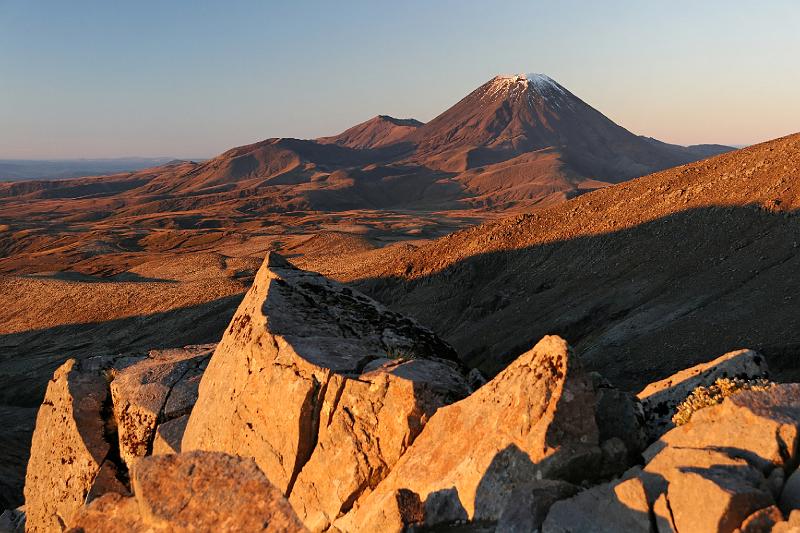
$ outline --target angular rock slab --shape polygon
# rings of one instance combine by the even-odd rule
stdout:
[[[596,533],[638,532],[643,533],[651,533],[650,510],[645,490],[641,481],[636,477],[622,481],[603,484],[582,492],[572,498],[556,502],[551,508],[542,526],[542,533],[568,533],[589,531]]]
[[[763,475],[743,459],[732,458],[727,454],[710,449],[667,448],[646,465],[641,476],[650,499],[654,500],[664,495],[676,531],[689,533],[705,531],[732,532],[751,514],[759,509],[772,505],[774,501],[767,487]]]
[[[648,462],[666,448],[704,448],[722,450],[730,456],[744,459],[767,475],[776,467],[790,468],[797,464],[797,455],[800,444],[800,384],[776,385],[765,391],[743,391],[724,399],[721,404],[702,409],[693,414],[691,421],[666,433],[642,454]]]
[[[303,521],[313,531],[323,531],[336,518],[350,509],[357,499],[368,493],[384,478],[414,440],[432,415],[438,408],[466,396],[468,391],[463,376],[454,369],[438,361],[420,359],[401,362],[388,362],[362,374],[357,380],[338,376],[331,377],[320,413],[321,419],[317,444],[310,458],[300,472],[289,499]]]
[[[343,532],[372,531],[379,525],[386,531],[400,531],[409,524],[397,523],[386,525],[381,509],[389,508],[398,491],[406,490],[418,495],[426,510],[425,523],[429,525],[466,518],[473,520],[497,521],[514,489],[536,479],[553,478],[581,480],[589,469],[596,468],[600,455],[594,410],[596,399],[591,381],[580,369],[566,342],[558,337],[548,335],[491,381],[467,398],[437,411],[385,480],[352,511],[333,524]],[[441,501],[446,498],[452,499],[447,506]],[[436,509],[445,510],[437,517]],[[434,510],[429,503],[438,502]]]
[[[106,429],[103,415],[108,399],[107,380],[102,371],[86,369],[80,362],[70,359],[55,371],[38,414],[31,447],[31,454],[26,476],[25,490],[27,531],[36,532],[63,531],[75,512],[82,506],[94,485],[111,449],[106,437]]]
[[[189,413],[197,398],[197,388],[204,368],[215,348],[214,344],[208,345],[187,346],[186,348],[151,351],[147,357],[117,373],[110,385],[115,419],[117,419],[120,455],[130,469],[135,460],[151,453],[158,424]]]
[[[194,452],[185,454],[151,456],[137,461],[132,472],[132,480],[135,497],[127,498],[108,493],[79,511],[71,524],[75,531],[142,532],[156,531],[193,532],[201,531],[228,532],[250,531],[295,532],[306,531],[289,504],[278,489],[271,484],[252,460],[215,452]]]
[[[743,391],[726,398],[721,404],[702,409],[693,415],[690,422],[666,433],[643,454],[647,462],[642,475],[650,500],[665,495],[676,531],[733,531],[758,510],[773,505],[775,500],[768,480],[775,469],[788,469],[797,464],[800,441],[800,384],[775,385],[766,391]]]
[[[768,373],[766,358],[754,351],[745,349],[727,353],[714,360],[678,372],[662,380],[650,384],[637,395],[644,409],[648,434],[651,441],[656,439],[666,432],[675,427],[672,418],[679,404],[685,400],[693,390],[699,386],[709,386],[720,378],[732,378],[751,379],[765,377]]]
[[[318,275],[297,269],[277,254],[269,253],[216,350],[201,381],[198,401],[189,419],[182,443],[182,450],[215,450],[254,458],[266,475],[285,494],[290,495],[305,465],[313,473],[329,462],[345,469],[317,482],[315,473],[304,476],[296,501],[302,502],[302,515],[322,524],[353,503],[358,496],[378,483],[436,408],[464,396],[469,390],[453,349],[415,321],[391,311],[363,294]],[[328,493],[340,481],[344,483],[339,494]],[[353,456],[355,450],[367,450],[364,457]],[[395,359],[408,364],[383,366]],[[343,481],[344,470],[354,477]],[[389,402],[393,409],[378,409]]]

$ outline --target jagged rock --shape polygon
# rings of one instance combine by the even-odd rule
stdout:
[[[780,509],[788,515],[791,511],[800,509],[800,470],[795,470],[787,479],[780,494]]]
[[[591,382],[580,370],[565,341],[559,337],[548,336],[483,387],[464,400],[438,410],[386,479],[352,511],[334,523],[341,531],[376,531],[375,510],[389,506],[399,489],[411,490],[425,503],[434,495],[439,507],[449,511],[443,516],[430,516],[427,503],[425,524],[452,521],[454,509],[470,520],[497,521],[514,489],[540,478],[583,479],[598,463],[601,455],[594,413],[596,399]],[[409,524],[380,522],[383,531],[399,531]],[[442,505],[440,500],[446,496],[452,499],[449,505]]]
[[[389,362],[362,374],[357,380],[335,375],[330,379],[320,413],[319,437],[313,453],[299,475],[291,493],[290,501],[306,525],[313,531],[322,531],[342,513],[348,511],[358,497],[366,494],[382,480],[422,429],[429,418],[439,408],[467,395],[467,386],[462,376],[454,369],[438,361],[420,360]]]
[[[625,475],[623,483],[635,478],[647,494],[643,504],[631,505],[630,499],[616,512],[623,498],[610,490],[621,484],[616,482],[592,488],[571,499],[554,504],[543,527],[559,526],[551,531],[600,531],[631,530],[632,526],[622,526],[616,522],[624,509],[636,509],[651,514],[658,531],[702,532],[711,531],[726,533],[736,530],[762,531],[760,524],[777,518],[774,507],[768,511],[759,511],[775,505],[775,486],[783,476],[783,469],[797,464],[800,420],[800,384],[774,385],[767,390],[739,392],[728,397],[721,403],[698,411],[687,424],[667,432],[643,454],[646,464],[643,469],[633,469]],[[779,527],[789,529],[791,521]]]
[[[584,491],[571,498],[557,502],[553,505],[542,526],[542,533],[563,533],[584,532],[601,533],[634,532],[651,533],[650,513],[647,497],[643,484],[637,477],[621,481],[603,484]]]
[[[731,532],[756,510],[774,504],[773,499],[765,485],[765,479],[761,473],[742,459],[733,458],[722,452],[711,449],[688,449],[671,447],[666,449],[647,464],[641,476],[651,501],[665,493],[676,531],[708,531]]]
[[[665,448],[695,448],[722,449],[733,457],[741,457],[768,476],[773,468],[796,464],[798,443],[800,445],[800,384],[775,385],[766,391],[747,391],[737,393],[725,399],[721,404],[698,410],[689,423],[671,430],[650,446],[643,454],[646,460],[650,460]]]
[[[773,529],[775,525],[784,520],[783,514],[775,505],[758,510],[752,514],[745,520],[737,531],[740,533],[770,533]]]
[[[542,479],[533,481],[516,487],[510,494],[507,502],[500,515],[494,533],[526,533],[539,530],[546,517],[551,506],[556,502],[573,496],[579,490],[576,486],[563,481]]]
[[[133,498],[126,498],[116,494],[107,494],[76,513],[71,525],[76,533],[80,531],[128,532],[141,533],[152,531],[193,532],[198,531],[232,532],[247,531],[296,532],[306,530],[280,491],[271,484],[252,460],[215,452],[191,452],[193,453],[152,456],[137,460],[132,471]]]
[[[423,525],[425,520],[425,505],[421,500],[418,494],[410,490],[401,488],[394,491],[381,500],[381,505],[361,508],[366,520],[374,529],[372,531],[384,533],[398,532],[403,531],[404,527],[398,527],[398,524],[413,526]],[[338,532],[351,533],[357,530],[341,529],[335,526],[330,530]],[[415,531],[411,527],[408,531]]]
[[[725,399],[722,404],[699,410],[690,422],[666,433],[644,453],[647,462],[642,475],[651,501],[664,494],[677,531],[732,531],[757,510],[774,504],[773,489],[768,478],[774,469],[796,464],[800,418],[800,384],[775,385],[768,390],[740,392]]]
[[[472,390],[476,390],[488,382],[486,379],[480,371],[480,370],[476,368],[472,368],[468,373],[467,380]]]
[[[194,449],[217,450],[254,458],[270,480],[296,502],[302,516],[316,527],[322,527],[381,480],[437,407],[465,396],[469,390],[461,367],[452,348],[412,320],[391,311],[362,294],[319,275],[297,269],[277,254],[269,253],[216,350],[201,381],[199,399],[189,419],[182,443],[183,452]]]
[[[637,395],[643,405],[649,439],[653,441],[675,426],[672,419],[678,405],[686,399],[693,390],[699,386],[709,386],[720,378],[733,378],[752,379],[766,376],[768,372],[767,362],[763,356],[752,350],[739,350],[724,354],[716,359],[681,371],[667,378],[650,384]]]
[[[184,415],[158,425],[153,443],[152,455],[162,454],[177,453],[181,453],[181,441],[190,415]]]
[[[130,469],[134,460],[151,452],[157,425],[162,422],[188,413],[196,400],[198,383],[203,367],[210,357],[215,345],[198,345],[182,349],[156,350],[150,352],[148,357],[132,365],[116,375],[110,385],[114,413],[118,426],[120,454]]]
[[[111,451],[103,412],[110,409],[107,380],[102,371],[71,359],[57,369],[48,387],[37,417],[24,489],[26,504],[26,530],[32,532],[62,531],[71,520],[73,514],[85,501],[96,481],[107,480],[106,476],[97,476]]]

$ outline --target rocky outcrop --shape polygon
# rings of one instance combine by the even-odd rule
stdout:
[[[466,394],[467,390],[461,376],[448,366],[429,360],[413,360],[401,362],[387,362],[355,379],[333,375],[322,403],[317,443],[309,460],[303,467],[292,489],[290,501],[311,530],[324,530],[336,518],[349,510],[358,498],[367,494],[384,478],[414,440],[430,417],[438,408]]]
[[[637,394],[643,406],[647,425],[648,435],[651,441],[656,439],[675,426],[672,419],[679,404],[686,399],[693,390],[700,386],[711,386],[717,379],[726,378],[752,379],[765,377],[768,373],[767,362],[763,356],[753,350],[738,350],[725,354],[714,360],[688,368],[659,381],[650,384]]]
[[[158,425],[153,443],[152,454],[159,454],[180,453],[181,449],[181,443],[189,417],[187,414]]]
[[[737,529],[744,531],[770,531],[762,524],[777,523],[784,517],[775,505],[781,492],[788,495],[780,500],[787,515],[795,508],[792,498],[793,484],[788,482],[782,487],[785,474],[797,466],[800,440],[800,384],[774,385],[766,390],[739,392],[728,397],[720,404],[697,411],[688,423],[671,430],[644,452],[645,466],[626,475],[625,481],[600,485],[554,505],[544,524],[543,531],[577,531],[583,518],[594,525],[592,531],[637,530],[632,526],[621,527],[620,517],[627,516],[634,518],[651,516],[657,531],[703,532],[708,531],[731,532]],[[634,482],[642,486],[646,497],[637,499],[636,506],[618,493],[619,486]],[[638,530],[646,531],[650,527],[644,520]],[[616,507],[622,510],[612,513],[606,511]]]
[[[121,457],[130,469],[135,459],[152,453],[156,429],[159,424],[189,414],[197,398],[197,390],[200,379],[215,345],[201,345],[177,349],[151,351],[148,356],[117,374],[110,385],[114,415],[118,425],[119,447]]]
[[[192,532],[201,531],[230,532],[248,531],[299,532],[305,529],[280,491],[271,484],[252,460],[214,452],[191,452],[193,453],[152,456],[137,460],[132,471],[133,497],[124,497],[117,494],[104,495],[76,513],[71,523],[74,532],[91,531],[143,533],[153,531]]]
[[[424,504],[426,525],[467,519],[496,521],[503,514],[513,492],[531,481],[544,478],[557,478],[580,481],[599,466],[602,456],[595,416],[596,395],[591,380],[581,372],[565,341],[561,338],[550,336],[545,338],[492,380],[466,399],[439,410],[385,480],[356,508],[333,524],[343,531],[373,531],[377,526],[386,531],[400,531],[409,524],[399,522],[387,523],[383,509],[391,508],[400,490],[412,491]]]
[[[116,356],[96,357],[81,361],[69,360],[55,372],[38,415],[25,484],[27,527],[29,531],[61,531],[68,523],[73,513],[85,503],[109,492],[124,494],[129,492],[128,471],[135,459],[150,453],[155,433],[161,424],[167,426],[162,432],[165,442],[179,442],[182,435],[180,424],[171,425],[169,420],[189,413],[196,398],[197,385],[204,364],[210,356],[213,344],[176,349],[151,351],[147,356],[120,357]]]
[[[464,372],[452,348],[412,320],[391,311],[358,292],[313,273],[298,270],[277,254],[269,253],[214,354],[201,381],[198,402],[189,418],[181,450],[215,450],[254,458],[270,480],[294,502],[301,517],[314,529],[324,528],[382,480],[438,408],[464,397],[469,391]]]
[[[35,532],[62,531],[71,520],[72,516],[85,501],[97,482],[106,479],[100,475],[101,469],[114,470],[110,437],[110,429],[106,426],[104,412],[111,406],[107,380],[102,370],[70,359],[56,371],[48,386],[44,401],[38,413],[26,478],[25,489],[27,531]]]

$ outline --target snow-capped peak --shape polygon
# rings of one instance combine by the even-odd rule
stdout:
[[[539,92],[550,90],[553,90],[559,93],[564,93],[564,89],[554,80],[545,74],[537,73],[529,73],[524,75],[529,85],[533,85]]]
[[[566,93],[563,87],[547,75],[539,73],[523,73],[511,75],[499,75],[492,79],[484,97],[493,97],[498,94],[502,94],[506,97],[514,99],[527,95],[527,99],[538,98],[543,98],[549,101],[554,105],[559,106]]]

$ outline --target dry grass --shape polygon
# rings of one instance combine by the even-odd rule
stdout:
[[[680,426],[689,422],[693,414],[700,409],[719,404],[727,397],[743,391],[765,391],[775,384],[765,379],[719,378],[711,385],[697,387],[678,407],[672,419],[676,426]]]

